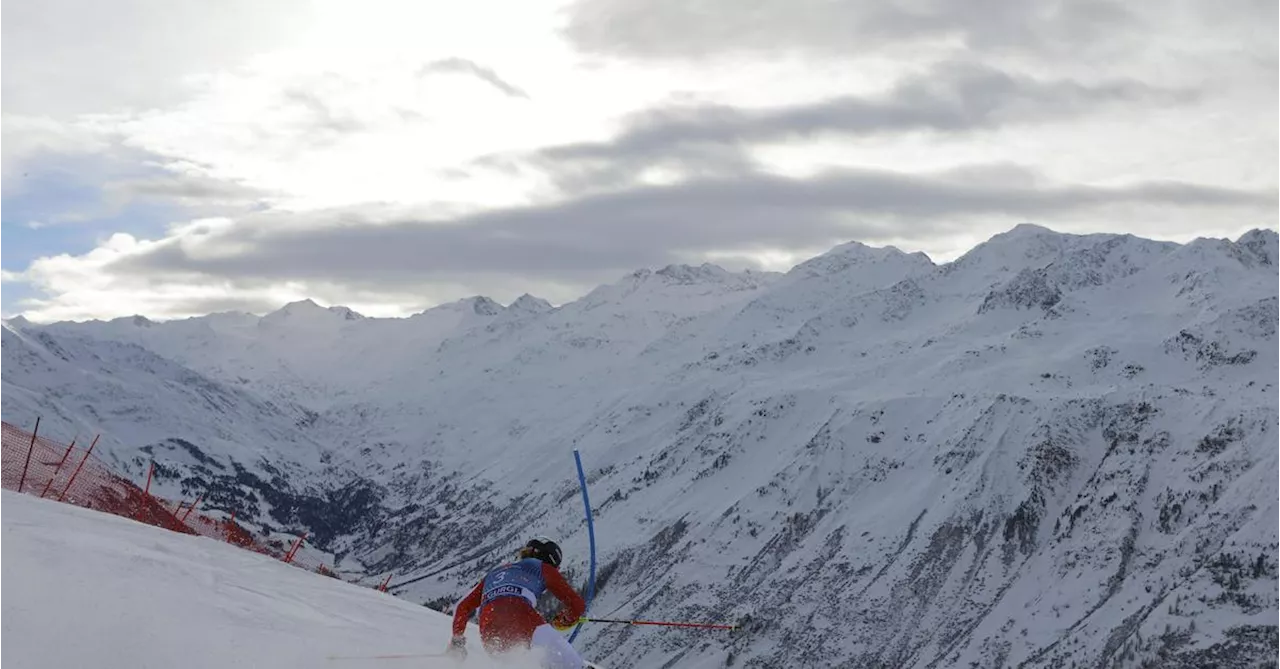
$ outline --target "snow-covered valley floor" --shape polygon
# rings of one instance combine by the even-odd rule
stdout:
[[[332,657],[440,653],[448,642],[450,618],[426,608],[376,591],[321,576],[209,539],[182,535],[122,518],[5,490],[2,499],[3,533],[2,664],[8,669],[224,669],[233,667],[357,669],[363,667],[428,669],[460,666],[447,658],[339,659]],[[491,666],[474,637],[466,668]]]

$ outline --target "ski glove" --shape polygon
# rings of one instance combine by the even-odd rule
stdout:
[[[580,621],[578,620],[568,620],[562,613],[554,617],[551,623],[551,625],[556,629],[560,631],[566,631],[571,629],[578,625]]]

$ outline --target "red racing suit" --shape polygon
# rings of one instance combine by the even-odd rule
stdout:
[[[455,638],[463,635],[467,622],[476,609],[480,609],[479,621],[480,633],[486,649],[491,653],[529,647],[535,628],[547,624],[535,608],[538,597],[548,589],[565,607],[556,617],[553,624],[558,627],[569,627],[585,613],[585,601],[567,582],[556,567],[535,558],[526,558],[499,567],[489,572],[456,607],[452,629]]]

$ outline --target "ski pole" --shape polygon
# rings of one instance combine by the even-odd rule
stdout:
[[[583,622],[604,623],[662,626],[693,628],[729,630],[736,630],[740,628],[736,625],[704,623],[633,620],[606,619],[596,618],[584,618],[579,619]]]
[[[596,546],[592,512],[587,489],[587,482],[579,452],[576,448],[573,452],[583,501],[588,532],[589,544],[589,575],[583,616],[589,611],[594,595],[596,576]],[[582,628],[576,625],[568,639],[571,645]]]

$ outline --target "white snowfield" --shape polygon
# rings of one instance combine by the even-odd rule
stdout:
[[[450,638],[450,617],[383,593],[307,572],[266,557],[209,539],[178,534],[123,518],[4,490],[3,495],[3,568],[2,663],[8,669],[225,669],[234,667],[358,669],[362,667],[432,669],[538,666],[529,660],[499,665],[484,657],[474,625],[468,626],[470,654],[464,665],[445,657],[359,658],[363,656],[439,654]]]

